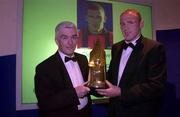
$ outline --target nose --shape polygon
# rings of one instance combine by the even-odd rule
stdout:
[[[68,39],[68,44],[71,44],[69,45],[73,44],[73,39],[71,38]]]
[[[122,26],[121,24],[121,28],[124,30],[127,30],[128,28],[128,24],[124,24]]]

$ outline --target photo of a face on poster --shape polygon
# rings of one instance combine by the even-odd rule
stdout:
[[[82,2],[82,0],[77,0],[79,1],[77,5],[77,16],[78,14],[77,21],[77,26],[79,30],[79,37],[77,45],[77,48],[88,48],[92,49],[94,47],[94,43],[98,40],[100,41],[101,45],[102,48],[106,49],[110,49],[113,43],[112,18],[112,4],[110,3],[106,3],[90,1],[86,1]]]

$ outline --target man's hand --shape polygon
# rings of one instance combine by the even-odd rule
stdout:
[[[83,83],[85,84],[75,87],[76,92],[79,98],[82,98],[89,93],[90,90],[91,89],[85,86],[86,83]]]
[[[120,87],[116,86],[112,84],[108,81],[106,79],[106,82],[109,88],[105,89],[96,89],[97,92],[101,95],[103,95],[109,97],[113,97],[120,96],[121,95],[121,91]]]

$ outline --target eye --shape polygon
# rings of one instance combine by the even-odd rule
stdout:
[[[128,21],[129,24],[135,24],[137,22],[133,21]]]
[[[88,18],[94,18],[94,16],[92,15],[88,15]]]
[[[75,40],[79,37],[76,35],[75,35],[71,37],[73,38],[71,39]]]
[[[68,39],[68,36],[63,35],[62,34],[60,38],[64,40]]]

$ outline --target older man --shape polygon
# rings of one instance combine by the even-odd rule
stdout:
[[[77,29],[75,25],[71,22],[65,21],[58,24],[55,30],[56,35],[55,36],[55,41],[58,47],[58,51],[53,55],[39,64],[36,68],[35,81],[35,91],[37,98],[41,116],[44,117],[91,117],[91,102],[90,97],[87,93],[91,90],[88,87],[84,86],[84,82],[87,81],[88,75],[88,63],[87,58],[83,55],[73,52],[75,51],[78,35]]]

